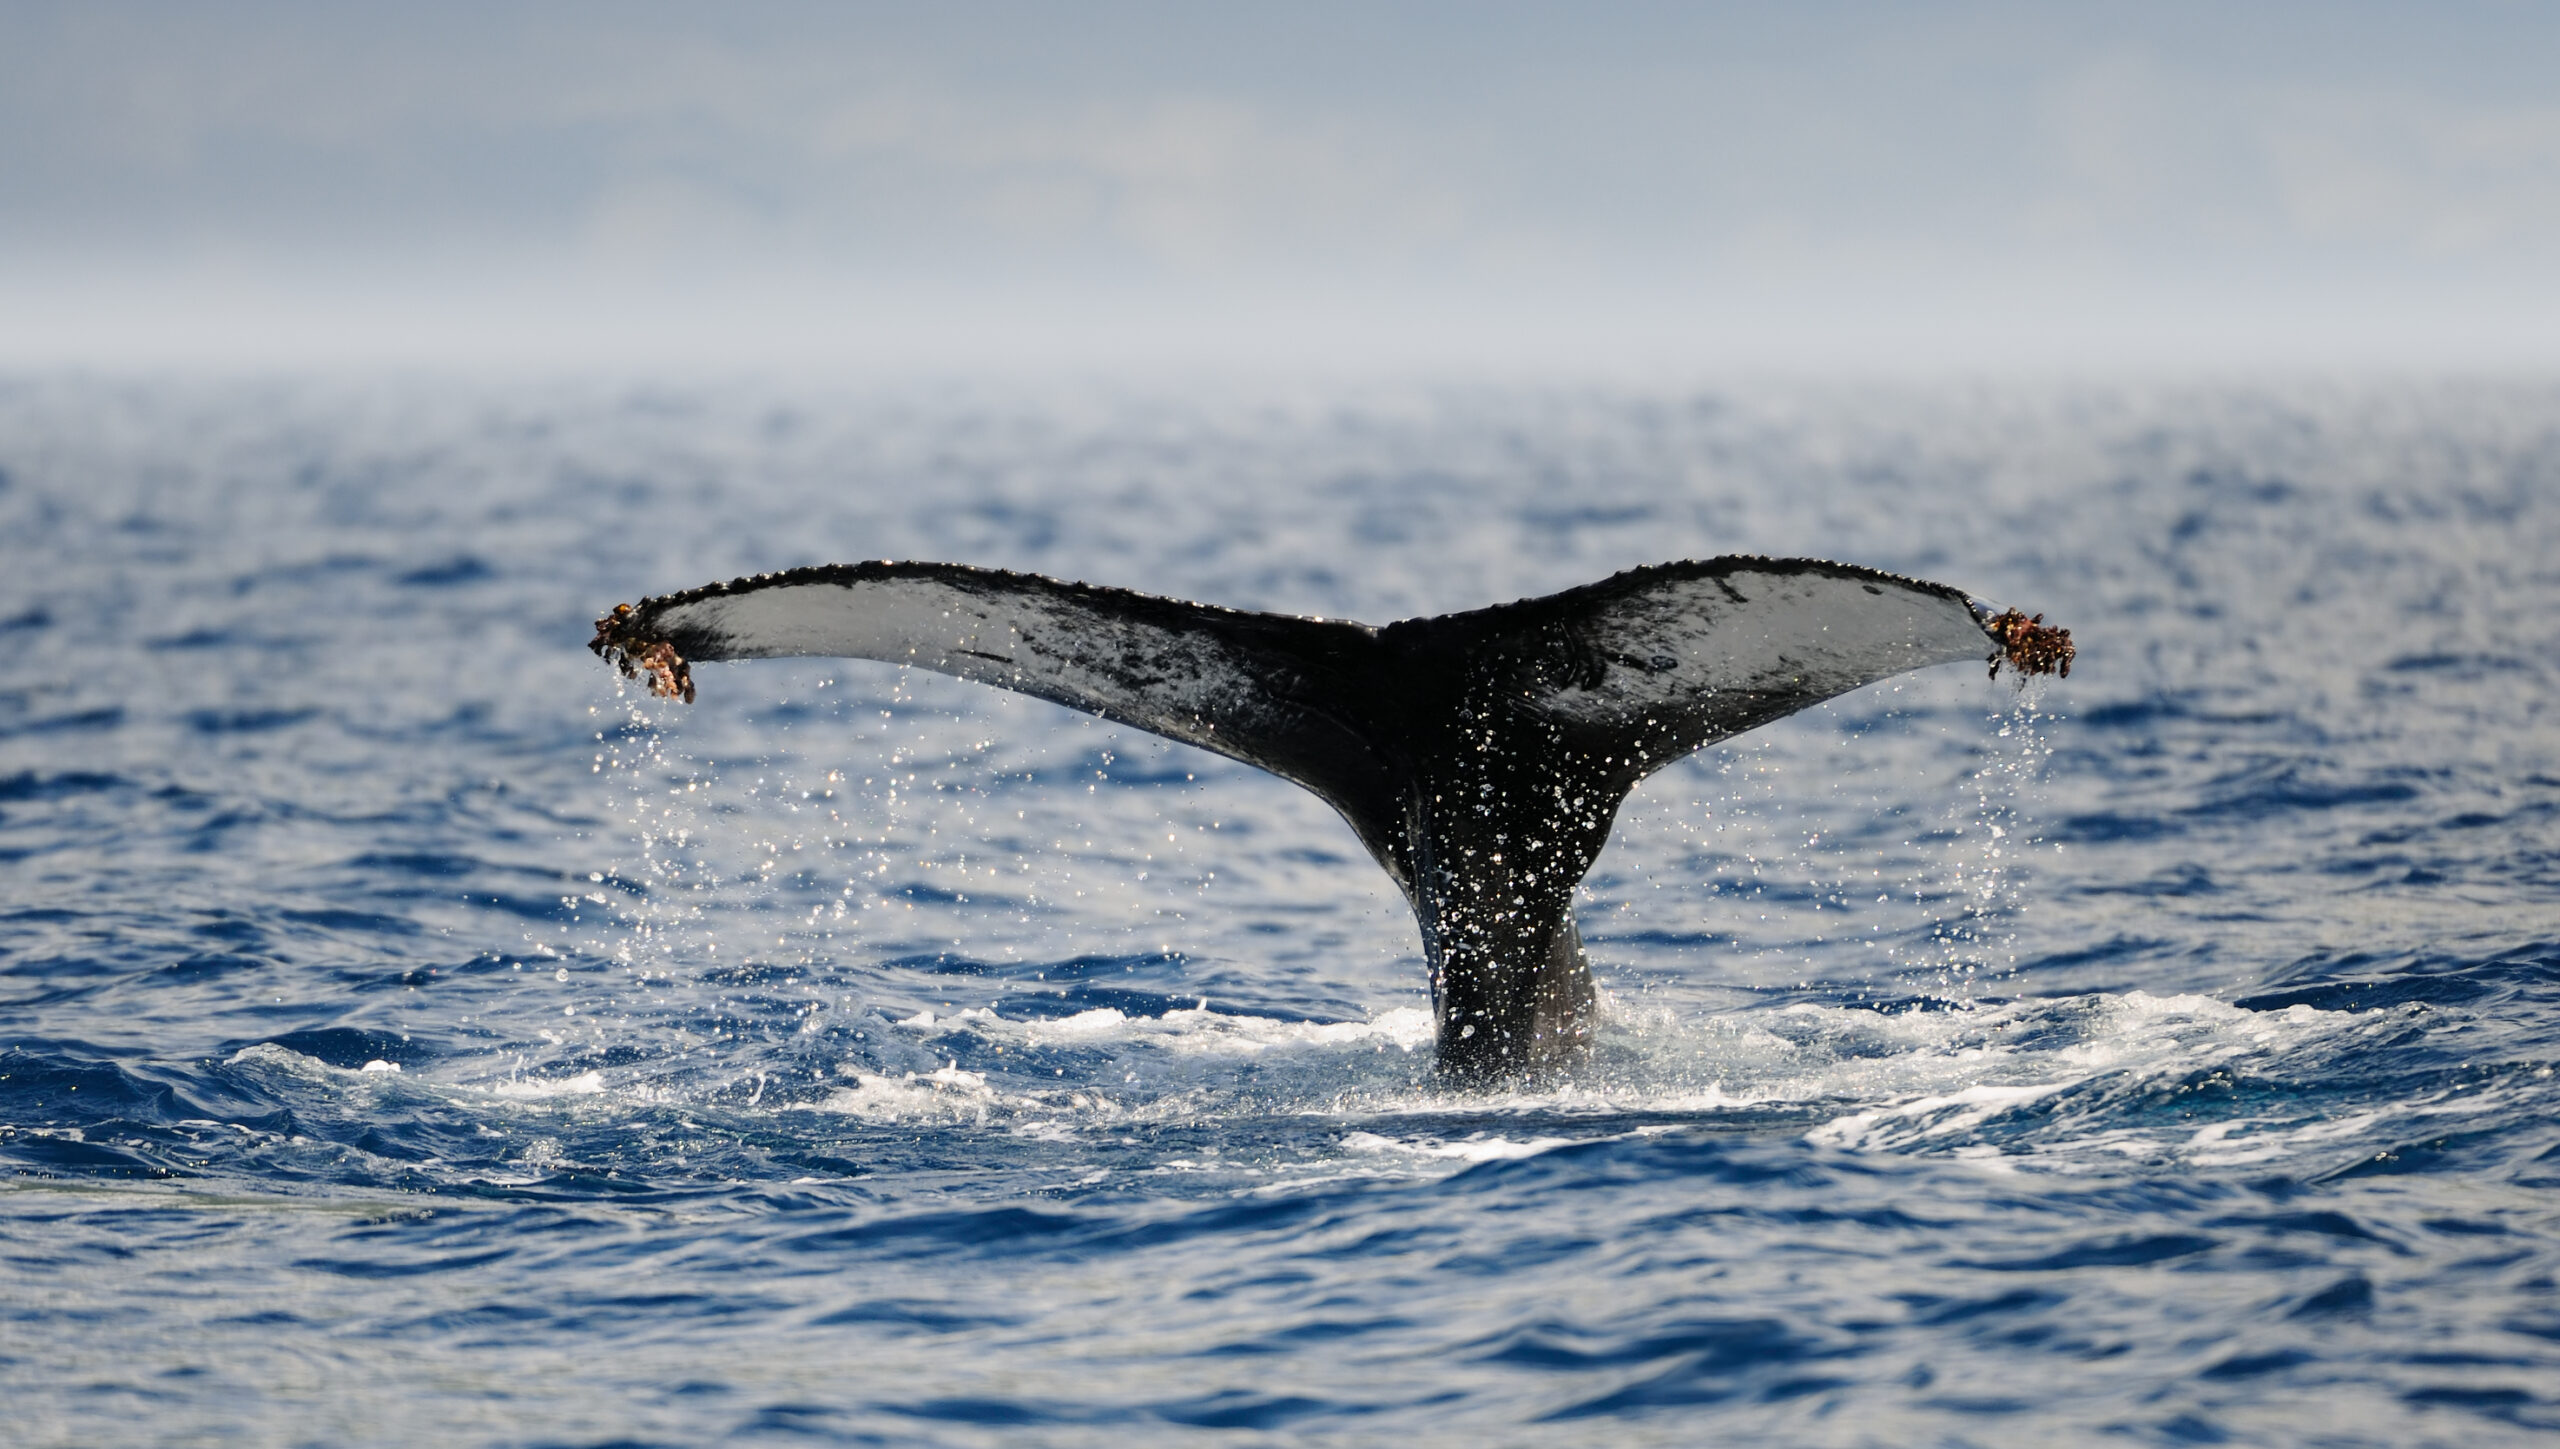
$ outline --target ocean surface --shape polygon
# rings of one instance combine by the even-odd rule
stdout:
[[[2489,1445],[2560,1437],[2560,387],[2493,379],[2114,386],[1322,387],[131,379],[0,378],[0,1392],[13,1445],[600,1444]],[[1958,665],[1881,684],[1666,769],[1628,801],[1579,911],[1611,1020],[1589,1071],[1537,1092],[1458,1094],[1434,1085],[1419,944],[1399,898],[1323,804],[1253,770],[1027,699],[874,663],[704,665],[694,707],[640,697],[582,647],[609,605],[750,571],[861,558],[954,559],[1248,607],[1382,622],[1562,589],[1640,563],[1736,552],[1833,557],[1952,583],[2073,628],[2079,667],[2030,691]]]

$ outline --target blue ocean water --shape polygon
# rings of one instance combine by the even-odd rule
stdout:
[[[2477,1445],[2560,1433],[2560,965],[2560,389],[2482,381],[2039,387],[1326,388],[224,381],[17,376],[0,393],[0,1391],[17,1444],[1125,1444],[1130,1442]],[[2073,627],[2079,668],[2031,693],[1960,666],[1885,683],[1666,770],[1629,801],[1580,912],[1612,1021],[1591,1071],[1539,1093],[1453,1095],[1433,1085],[1418,947],[1402,903],[1325,806],[1238,765],[978,686],[861,663],[706,665],[692,708],[631,694],[581,647],[610,603],[750,571],[871,556],[958,559],[1251,607],[1381,621],[1555,590],[1643,562],[1741,551],[1834,557],[1955,583]]]

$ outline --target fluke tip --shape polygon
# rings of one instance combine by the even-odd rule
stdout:
[[[680,698],[687,703],[695,702],[696,692],[688,664],[667,640],[643,638],[629,629],[635,611],[628,603],[616,605],[612,611],[596,620],[596,633],[588,647],[616,667],[625,678],[637,678],[645,671],[651,695],[662,698]]]
[[[2001,654],[1991,660],[1990,675],[1995,679],[2004,660],[2022,675],[2056,674],[2067,679],[2077,652],[2068,629],[2044,625],[2042,613],[2029,617],[2019,609],[2011,608],[1985,622],[1984,628],[2001,647]]]

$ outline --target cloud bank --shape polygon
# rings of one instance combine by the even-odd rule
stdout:
[[[0,350],[6,360],[848,363],[1179,362],[1490,365],[2551,365],[2560,351],[2560,12],[2529,4],[2068,7],[1987,4],[1094,6],[21,4],[0,15]]]

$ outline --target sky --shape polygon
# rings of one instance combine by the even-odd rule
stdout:
[[[2560,6],[2541,3],[1768,3],[812,4],[146,3],[0,0],[0,364],[852,365],[858,367],[1255,365],[1459,370],[2560,367]]]

